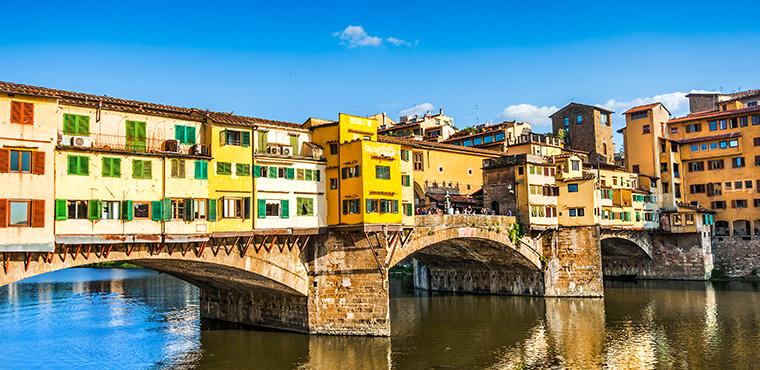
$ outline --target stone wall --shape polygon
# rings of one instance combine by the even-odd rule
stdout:
[[[332,233],[320,237],[308,253],[312,282],[309,293],[309,327],[311,333],[322,334],[390,336],[388,269],[382,266],[386,258],[386,249],[378,245],[378,241],[373,237],[366,239],[363,233],[355,232],[350,235],[346,233]]]
[[[457,267],[429,267],[413,258],[413,267],[415,288],[440,292],[461,293],[495,294],[512,295],[531,295],[538,296],[543,295],[543,280],[542,273],[537,270],[492,268],[484,266],[480,269]]]
[[[544,288],[546,296],[567,297],[603,297],[603,283],[601,257],[600,234],[598,226],[582,226],[580,227],[562,227],[550,234],[544,235],[542,239],[544,257],[546,261],[544,269]]]
[[[308,333],[307,316],[307,298],[303,296],[285,294],[279,291],[253,290],[244,291],[232,290],[224,290],[212,287],[200,287],[200,301],[201,317],[242,324]]]
[[[714,257],[714,265],[715,269],[725,274],[726,277],[734,278],[757,277],[760,273],[760,237],[731,237],[713,237],[712,246],[712,250]]]

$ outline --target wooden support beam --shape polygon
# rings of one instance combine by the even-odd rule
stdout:
[[[263,248],[264,248],[266,242],[269,236],[268,235],[264,235],[260,244],[256,247],[255,248],[256,253],[260,253],[258,252]]]
[[[369,234],[365,231],[364,234],[371,253],[372,253],[373,257],[375,260],[379,271],[380,273],[384,278],[385,274],[384,269],[384,265],[382,265],[378,255],[375,251],[374,247],[371,242]]]
[[[85,251],[84,256],[86,260],[89,260],[89,258],[91,251],[92,246],[88,244],[85,248]]]
[[[303,250],[308,244],[310,240],[311,236],[312,235],[307,235],[306,238],[306,240],[302,242],[303,243],[299,246],[299,250]]]
[[[59,251],[59,256],[60,258],[62,263],[65,263],[68,253],[69,246],[68,245],[64,245]]]
[[[72,255],[72,260],[76,261],[77,258],[80,253],[81,249],[81,245],[77,245],[75,252]]]
[[[253,244],[253,236],[249,236],[251,237],[248,237],[244,245],[240,250],[240,257],[243,258],[246,254],[251,244]]]
[[[108,246],[104,248],[104,258],[106,258],[107,259],[113,246],[114,245],[108,245]]]
[[[200,243],[199,248],[198,247],[195,251],[196,257],[202,257],[206,246],[207,245],[208,241],[204,241]]]
[[[53,252],[48,252],[44,260],[45,260],[45,262],[49,264],[53,262],[53,257],[54,259],[55,253]]]
[[[4,253],[3,256],[3,266],[4,272],[7,276],[10,260],[10,256],[8,253]]]
[[[26,252],[25,255],[26,255],[25,260],[24,267],[25,265],[25,272],[28,271],[29,266],[32,258],[32,253],[28,252]]]
[[[272,239],[272,240],[266,249],[268,253],[271,253],[272,248],[273,250],[274,244],[275,244],[277,240],[277,236],[275,235]]]

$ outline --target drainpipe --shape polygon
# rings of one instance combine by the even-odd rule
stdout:
[[[252,177],[251,199],[251,203],[249,206],[252,225],[252,231],[256,229],[257,216],[254,216],[254,211],[255,209],[258,216],[258,210],[253,206],[257,204],[256,184],[257,178],[254,173]],[[251,171],[253,172],[254,168],[253,168],[256,164],[256,151],[254,143],[258,146],[258,141],[257,139],[259,134],[258,130],[258,126],[253,126],[251,134],[252,165]],[[256,133],[256,135],[253,134]]]

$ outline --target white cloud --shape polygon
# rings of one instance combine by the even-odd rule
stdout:
[[[400,116],[404,116],[411,115],[409,116],[419,115],[421,116],[428,112],[432,112],[435,108],[434,105],[428,102],[418,104],[406,109],[401,110],[399,113]]]
[[[674,92],[666,93],[649,97],[641,97],[628,101],[618,101],[614,99],[610,99],[605,103],[598,106],[617,112],[617,114],[621,114],[632,107],[660,102],[670,111],[673,116],[678,117],[683,116],[689,113],[689,102],[686,95],[690,93],[707,93],[712,91],[700,90],[692,90],[689,92]]]
[[[506,120],[513,120],[527,122],[531,124],[535,131],[541,131],[542,129],[551,130],[551,120],[547,117],[559,109],[555,106],[539,106],[523,103],[521,104],[511,105],[505,108],[499,117]]]
[[[417,44],[395,37],[386,37],[384,40],[382,37],[369,35],[362,25],[348,25],[345,29],[339,32],[335,32],[331,35],[340,40],[340,44],[348,48],[367,47],[380,47],[385,42],[393,46],[403,46],[410,47]]]

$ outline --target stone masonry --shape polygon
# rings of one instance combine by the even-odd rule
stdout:
[[[757,278],[760,274],[760,237],[754,236],[737,237],[735,236],[729,236],[725,237],[713,237],[712,248],[714,256],[714,266],[716,270],[722,272],[727,278]]]
[[[543,255],[546,260],[544,272],[545,295],[559,297],[603,297],[603,284],[599,230],[599,226],[580,226],[578,227],[561,227],[550,236],[544,236],[542,240],[543,244]]]

